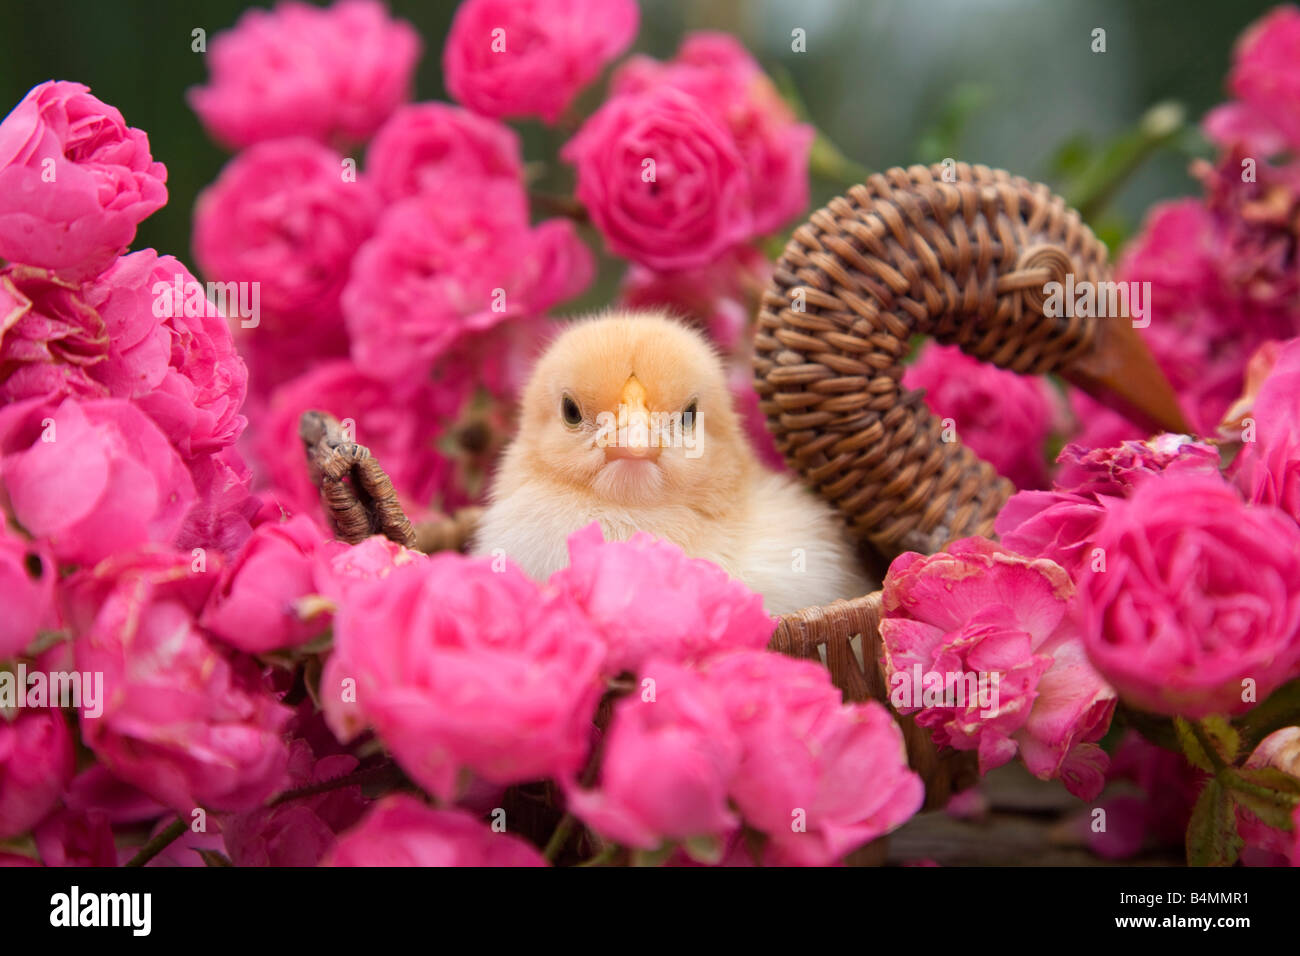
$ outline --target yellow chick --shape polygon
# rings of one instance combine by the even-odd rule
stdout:
[[[755,457],[732,405],[722,363],[706,341],[687,326],[657,314],[615,314],[576,322],[557,338],[536,365],[522,395],[518,434],[506,451],[471,550],[478,555],[502,551],[538,581],[567,564],[566,538],[596,519],[608,540],[624,540],[641,530],[679,545],[689,556],[711,560],[763,597],[766,610],[774,615],[867,593],[871,587],[840,521],[830,508],[794,479],[767,470]]]

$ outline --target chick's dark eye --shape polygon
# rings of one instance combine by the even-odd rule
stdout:
[[[575,400],[572,397],[565,395],[562,401],[562,417],[565,423],[570,426],[575,426],[581,423],[582,419],[582,414]]]
[[[694,427],[698,413],[698,400],[693,400],[687,404],[683,411],[683,426],[688,429]]]

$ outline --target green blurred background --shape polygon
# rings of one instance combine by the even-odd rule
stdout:
[[[1245,26],[1273,4],[1254,0],[715,0],[641,0],[642,25],[635,49],[662,58],[671,56],[685,31],[716,28],[736,33],[784,88],[797,90],[813,123],[854,162],[871,169],[946,157],[1000,166],[1053,183],[1073,200],[1091,196],[1093,224],[1113,246],[1133,229],[1152,202],[1196,190],[1186,171],[1188,159],[1206,147],[1191,127],[1151,151],[1134,129],[1149,106],[1168,99],[1182,103],[1192,124],[1221,98],[1233,41]],[[185,102],[185,89],[206,79],[203,56],[191,51],[191,33],[200,26],[211,36],[231,26],[248,3],[241,0],[5,3],[0,3],[0,110],[7,111],[34,85],[49,78],[81,81],[149,134],[154,155],[169,167],[170,204],[142,225],[136,244],[189,258],[190,214],[198,191],[213,179],[228,156],[208,139]],[[445,98],[439,56],[455,5],[454,0],[392,0],[390,8],[416,25],[426,44],[417,77],[416,99]],[[552,162],[566,134],[524,123],[526,159]],[[814,179],[814,204],[819,205],[847,185],[844,168]],[[568,170],[551,167],[543,183],[550,188],[566,189]],[[806,30],[807,53],[791,52],[791,30]],[[1106,53],[1092,53],[1092,30],[1106,29]],[[1152,153],[1133,175],[1122,175],[1135,155]],[[587,109],[601,96],[599,87],[582,97]],[[586,299],[607,295],[609,278]]]

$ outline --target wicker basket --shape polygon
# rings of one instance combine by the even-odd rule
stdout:
[[[882,567],[905,549],[933,553],[958,537],[993,534],[993,521],[1013,487],[959,441],[943,441],[941,425],[901,383],[903,364],[917,335],[930,336],[996,365],[1025,374],[1058,373],[1096,397],[1157,429],[1186,431],[1174,394],[1127,319],[1047,316],[1045,284],[1073,275],[1075,285],[1109,281],[1106,249],[1072,209],[1046,187],[989,167],[958,165],[891,169],[853,187],[795,231],[762,298],[755,343],[755,384],[778,446],[792,468],[840,511],[852,533]],[[379,464],[361,446],[345,441],[330,416],[309,411],[300,425],[311,468],[340,538],[355,543],[376,532],[423,551],[464,548],[481,511],[470,508],[437,522],[412,528]],[[784,615],[769,644],[777,652],[824,662],[847,701],[888,700],[880,649],[881,593]],[[928,809],[975,780],[974,754],[937,751],[927,732],[901,716],[910,762],[926,783]]]

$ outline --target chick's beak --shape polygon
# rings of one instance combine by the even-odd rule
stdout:
[[[617,420],[619,433],[604,446],[606,460],[629,459],[653,461],[659,457],[660,447],[651,441],[650,424],[650,412],[646,402],[648,392],[633,373],[625,383],[620,394]]]

